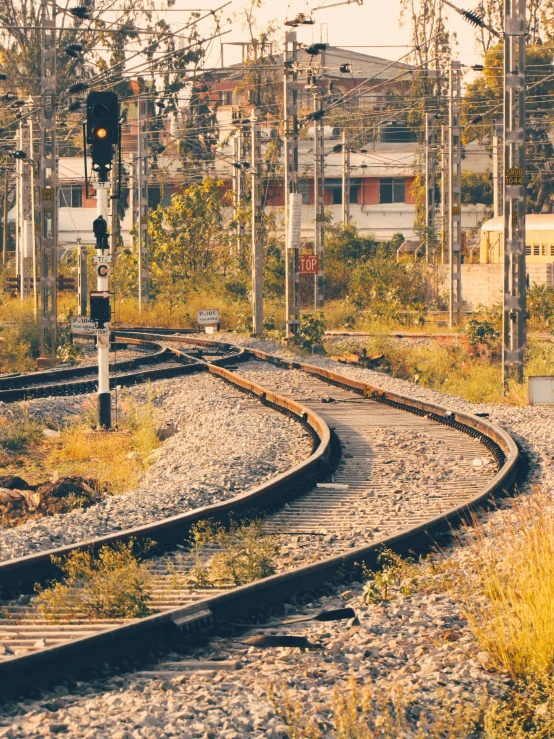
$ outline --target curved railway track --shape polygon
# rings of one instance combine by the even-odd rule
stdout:
[[[246,393],[249,412],[281,412],[293,416],[309,430],[315,442],[311,457],[271,480],[232,499],[145,526],[69,546],[0,563],[0,579],[3,595],[0,640],[16,654],[0,661],[0,687],[3,695],[20,693],[31,687],[48,686],[67,677],[85,676],[97,665],[129,665],[138,652],[176,641],[199,629],[205,629],[344,577],[362,562],[375,567],[378,551],[385,545],[399,552],[428,547],[435,536],[447,531],[474,507],[509,489],[516,472],[519,451],[510,436],[487,420],[395,394],[304,363],[281,360],[258,351],[242,350],[231,345],[181,333],[151,330],[117,332],[124,340],[178,342],[186,346],[179,356],[197,371],[206,370]],[[76,550],[131,539],[154,539],[159,545],[153,557],[152,616],[132,621],[69,621],[60,613],[57,624],[38,618],[29,594],[34,584],[60,575],[50,558]],[[284,541],[296,540],[276,575],[241,587],[204,591],[191,588],[186,581],[191,562],[186,540],[192,524],[209,517],[226,523],[230,515],[264,515],[268,529]],[[393,428],[407,436],[417,434],[456,459],[456,476],[426,475],[421,484],[430,486],[423,505],[401,489],[390,471],[391,449],[374,443],[381,430]],[[486,460],[490,474],[484,478],[472,464],[475,459]],[[397,449],[392,460],[401,469],[403,452]],[[240,361],[243,371],[234,371]]]

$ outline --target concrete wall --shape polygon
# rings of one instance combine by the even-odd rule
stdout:
[[[503,264],[472,264],[470,265],[462,265],[462,299],[471,309],[480,304],[489,306],[502,301],[503,277]],[[527,272],[530,284],[546,284],[554,287],[554,262],[547,264],[527,264]],[[439,269],[439,291],[448,292],[448,267],[441,265]]]

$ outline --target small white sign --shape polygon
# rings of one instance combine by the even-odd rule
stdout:
[[[530,405],[537,405],[541,404],[546,405],[554,405],[554,376],[531,376],[528,378],[529,398]]]
[[[200,325],[217,325],[219,322],[219,309],[206,309],[204,310],[197,310],[197,323]]]
[[[109,328],[105,328],[99,329],[101,328],[96,328],[93,333],[97,336],[108,336],[110,332]]]
[[[90,318],[86,316],[72,316],[71,319],[71,333],[87,333],[91,334],[94,333],[96,326],[94,322]]]
[[[97,255],[93,257],[93,263],[100,264],[110,264],[112,261],[112,256],[108,254],[104,255],[103,254],[101,255]]]

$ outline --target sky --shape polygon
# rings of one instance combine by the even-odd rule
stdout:
[[[304,42],[323,41],[335,46],[359,46],[358,51],[393,60],[409,52],[411,33],[409,25],[399,27],[400,0],[361,0],[362,6],[356,2],[326,9],[325,5],[331,5],[341,0],[264,0],[262,7],[256,12],[260,29],[267,28],[270,22],[275,20],[284,33],[283,20],[294,17],[300,12],[309,14],[312,10],[316,25],[297,29],[299,41]],[[242,0],[233,0],[222,12],[222,18],[235,17],[225,28],[232,31],[220,40],[226,43],[223,50],[225,65],[241,60],[241,48],[230,44],[248,39],[247,32],[241,27],[240,12],[250,4]],[[458,43],[454,50],[454,57],[466,64],[474,64],[482,61],[476,50],[473,28],[454,11],[446,7],[449,29],[458,35]],[[193,0],[192,4],[186,0],[176,0],[173,8],[215,8],[226,0]],[[169,21],[185,21],[189,13],[172,12],[166,16]],[[210,63],[219,65],[219,47],[217,55],[211,55]],[[460,5],[465,9],[473,9],[472,5]]]

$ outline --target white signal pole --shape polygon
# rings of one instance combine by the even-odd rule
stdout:
[[[525,198],[526,194],[525,123],[526,108],[525,91],[526,31],[526,9],[525,0],[504,0],[504,118],[503,155],[504,171],[504,196],[503,200],[504,222],[503,238],[504,252],[503,327],[503,377],[505,390],[512,370],[516,380],[520,385],[523,381],[526,340],[526,217]]]
[[[111,428],[111,402],[109,368],[109,362],[110,340],[109,329],[105,328],[97,330],[98,372],[98,400],[100,427]],[[109,263],[112,255],[104,254],[104,250],[97,248],[96,253],[97,283],[97,291],[104,293],[109,297]],[[108,191],[111,184],[107,181],[99,181],[95,183],[97,203],[97,218],[102,217],[108,224]]]

